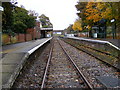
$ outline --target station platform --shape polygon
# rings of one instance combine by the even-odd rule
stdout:
[[[100,39],[102,40],[111,42],[112,44],[120,48],[120,39]]]
[[[30,55],[39,48],[52,39],[52,37],[50,38],[45,38],[32,41],[21,43],[11,45],[7,45],[3,47],[3,52],[0,53],[4,54],[1,60],[0,61],[0,85],[3,85],[0,87],[5,88],[10,88],[13,84],[15,80],[23,66],[29,56]]]
[[[114,48],[118,49],[119,51],[120,49],[120,40],[118,39],[101,39],[89,38],[75,37],[69,37],[71,36],[67,37],[68,38],[79,40],[83,40],[84,41],[97,43],[102,44],[107,44],[113,47]]]
[[[107,41],[120,48],[120,39],[115,39],[103,38],[86,38],[88,39],[99,40],[103,41]]]

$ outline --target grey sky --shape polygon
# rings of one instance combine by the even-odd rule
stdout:
[[[76,14],[77,12],[76,7],[75,9],[75,5],[76,5],[78,0],[16,0],[18,1],[18,5],[22,5],[28,10],[34,10],[38,13],[40,14],[38,15],[44,14],[49,17],[51,22],[52,22],[53,26],[53,29],[56,30],[62,30],[68,27],[70,25],[68,24],[73,24],[76,19],[78,18]]]

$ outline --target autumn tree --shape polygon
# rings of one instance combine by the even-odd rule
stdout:
[[[81,19],[77,19],[74,23],[72,27],[74,29],[72,30],[82,31],[82,24],[81,26],[82,22]]]
[[[85,30],[91,31],[92,28],[90,27],[94,26],[105,27],[109,25],[110,26],[112,26],[111,20],[114,19],[115,19],[115,20],[114,24],[116,25],[116,29],[119,34],[120,30],[119,32],[120,24],[120,9],[119,5],[120,7],[120,2],[105,2],[102,0],[92,0],[89,2],[78,2],[78,5],[77,3],[76,7],[79,12],[78,14],[77,12],[77,14],[82,21],[82,25],[81,23],[83,31],[87,31]]]
[[[97,7],[97,3],[95,2],[88,2],[87,6],[86,7],[86,12],[84,13],[86,16],[86,20],[91,20],[92,22],[96,22],[100,20],[102,17],[101,18],[101,13],[99,9]]]
[[[116,5],[120,3],[110,2],[88,2],[87,6],[86,7],[86,12],[84,13],[86,16],[86,20],[91,21],[94,23],[99,21],[104,18],[105,19],[110,20],[114,18],[116,19],[120,19],[117,17],[119,17],[118,10],[119,10],[117,6],[119,5]]]

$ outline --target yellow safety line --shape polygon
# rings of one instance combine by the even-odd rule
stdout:
[[[24,48],[24,46],[28,46],[26,47],[30,46],[30,44],[28,45],[23,45],[20,47],[15,47],[17,48],[10,49],[0,52],[1,53],[7,53],[18,50],[19,49]]]

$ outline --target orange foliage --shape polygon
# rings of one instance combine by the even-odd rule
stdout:
[[[74,30],[78,30],[82,31],[81,20],[76,20],[73,25],[72,28]]]
[[[108,6],[104,3],[106,2],[88,2],[87,6],[86,7],[86,13],[83,13],[88,17],[85,19],[89,20],[93,20],[93,22],[96,22],[102,19],[102,18],[107,19],[111,19],[112,18],[112,14],[110,13],[112,13],[112,9],[110,7],[106,7]]]

